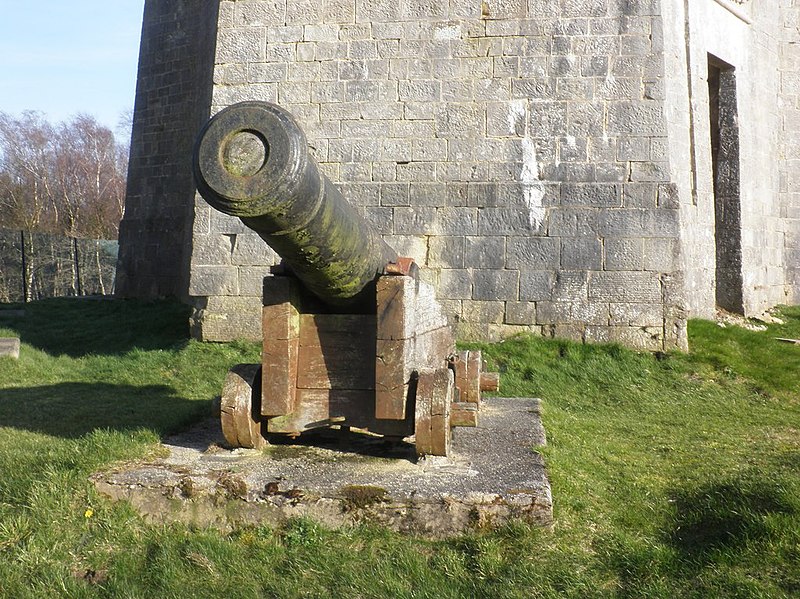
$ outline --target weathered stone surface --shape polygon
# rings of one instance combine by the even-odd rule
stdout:
[[[20,354],[20,342],[19,338],[4,338],[0,337],[0,358],[5,357],[14,359],[18,359]]]
[[[453,536],[475,530],[495,528],[516,519],[543,526],[552,525],[552,496],[543,460],[533,448],[546,442],[539,414],[539,400],[491,398],[482,404],[479,427],[460,429],[453,439],[452,457],[416,459],[413,446],[404,442],[389,448],[379,438],[331,430],[300,436],[296,445],[288,445],[274,437],[266,450],[224,450],[217,422],[207,422],[186,433],[166,440],[167,458],[95,474],[92,479],[99,492],[114,499],[128,501],[148,520],[159,523],[178,522],[199,526],[211,526],[227,531],[243,526],[261,524],[276,526],[296,517],[308,517],[332,528],[370,522],[398,531],[439,538]]]

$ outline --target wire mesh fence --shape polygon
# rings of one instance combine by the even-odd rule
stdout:
[[[118,247],[117,240],[102,240],[82,239],[9,229],[0,229],[0,302],[20,302],[51,297],[97,295],[113,294]]]

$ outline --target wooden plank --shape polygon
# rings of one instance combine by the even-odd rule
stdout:
[[[455,341],[450,327],[443,327],[432,330],[416,335],[414,350],[414,364],[416,369],[438,369],[446,366],[448,358],[455,353]]]
[[[476,427],[478,424],[478,408],[477,404],[465,402],[454,401],[451,405],[450,422],[451,426]]]
[[[413,350],[414,340],[379,340],[376,345],[375,368],[375,417],[379,419],[400,420],[404,419],[406,415],[406,405],[410,381],[413,370]]]
[[[259,449],[265,446],[266,442],[262,435],[262,422],[257,419],[258,410],[253,408],[253,400],[257,398],[260,393],[260,383],[259,379],[261,366],[257,364],[239,364],[230,370],[226,377],[221,395],[220,414],[221,426],[225,437],[229,444],[235,447],[255,448]]]
[[[462,401],[473,402],[471,403],[480,404],[480,393],[482,362],[482,355],[480,351],[472,350],[468,352],[467,363],[467,385],[466,396],[463,388],[461,397]]]
[[[376,319],[374,315],[324,314],[300,314],[300,346],[312,346],[330,348],[346,347],[356,345],[360,346],[371,345],[374,352],[376,333]]]
[[[415,330],[415,302],[417,281],[410,276],[383,276],[378,279],[377,284],[376,314],[377,318],[377,338],[381,340],[395,340],[408,339],[414,336]]]
[[[297,389],[359,389],[375,391],[375,369],[371,367],[375,352],[375,340],[371,338],[369,344],[363,339],[356,340],[360,345],[326,347],[300,345],[297,376]]]
[[[417,385],[415,416],[415,443],[417,454],[421,456],[431,454],[432,452],[431,437],[431,419],[434,379],[432,371],[426,371],[420,374]]]
[[[262,329],[263,339],[268,341],[294,339],[299,337],[300,329],[300,319],[298,311],[294,305],[288,302],[284,302],[286,303],[264,306],[262,310]]]
[[[275,416],[288,414],[294,411],[296,400],[297,366],[298,368],[300,315],[293,303],[285,302],[281,304],[265,305],[262,314],[263,334],[262,357],[262,391],[261,412],[262,416]]]
[[[418,455],[434,455],[445,456],[450,453],[451,439],[451,407],[454,391],[454,378],[452,370],[448,368],[433,370],[420,371],[417,390],[416,401],[417,405],[416,416],[415,443]]]
[[[480,390],[490,392],[498,392],[500,387],[500,376],[499,372],[482,372],[480,379]]]
[[[409,421],[383,421],[375,419],[372,410],[374,395],[371,391],[359,390],[343,390],[299,389],[298,394],[298,408],[294,413],[284,416],[272,418],[267,423],[267,430],[272,433],[293,434],[335,424],[366,430],[378,434],[404,437],[413,434],[413,424]]]
[[[266,416],[274,416],[288,414],[295,410],[296,400],[297,378],[299,347],[298,339],[290,339],[288,340],[274,340],[270,342],[265,341],[262,356],[262,396],[261,415]]]
[[[455,379],[455,384],[459,392],[459,401],[469,401],[466,399],[468,392],[467,373],[468,351],[459,351],[454,354],[451,364],[454,371]]]
[[[431,454],[441,456],[448,456],[450,451],[452,436],[450,417],[451,403],[453,398],[454,384],[453,372],[447,367],[434,371],[434,391],[431,403]]]

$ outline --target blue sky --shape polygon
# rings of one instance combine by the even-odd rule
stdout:
[[[78,113],[92,114],[102,123],[116,130],[121,113],[133,109],[139,44],[144,0],[40,0],[34,1],[0,0],[0,111],[16,115],[27,109],[43,111],[52,122],[64,121]]]

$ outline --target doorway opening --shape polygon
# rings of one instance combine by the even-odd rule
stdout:
[[[739,138],[735,68],[709,54],[708,60],[709,116],[710,123],[715,222],[716,265],[715,270],[716,281],[715,288],[716,303],[719,308],[739,314],[744,314],[743,291],[741,225]]]

